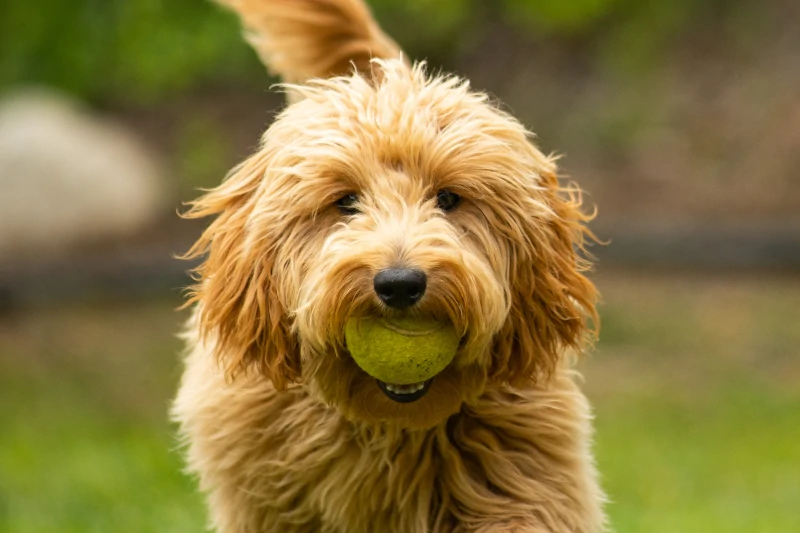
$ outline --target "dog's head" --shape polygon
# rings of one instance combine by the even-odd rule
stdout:
[[[559,187],[554,161],[537,150],[523,126],[456,78],[430,78],[420,66],[412,68],[398,60],[381,62],[381,77],[371,81],[359,76],[328,79],[293,88],[303,99],[287,108],[265,134],[259,151],[232,171],[224,183],[196,202],[188,216],[218,215],[192,251],[197,254],[208,252],[191,300],[199,303],[199,325],[229,374],[258,370],[280,389],[297,380],[353,420],[396,423],[405,427],[427,427],[439,422],[479,395],[489,383],[522,384],[548,376],[567,347],[580,347],[594,315],[595,288],[581,273],[586,266],[581,256],[586,232],[579,196]],[[376,380],[358,367],[349,355],[343,333],[348,319],[355,316],[397,317],[411,314],[451,322],[462,337],[455,360],[426,387],[427,392],[414,402],[398,402]]]

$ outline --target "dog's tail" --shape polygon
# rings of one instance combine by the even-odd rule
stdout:
[[[349,74],[354,67],[360,72],[374,75],[370,58],[397,58],[402,56],[401,50],[395,42],[382,32],[363,0],[216,0],[235,11],[240,16],[247,31],[248,40],[271,71],[291,83],[302,83],[307,79]]]

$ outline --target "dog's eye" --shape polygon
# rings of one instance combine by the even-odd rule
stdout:
[[[437,207],[442,210],[447,212],[452,210],[460,203],[461,197],[456,194],[446,190],[442,190],[437,193],[436,197],[437,203]]]
[[[335,202],[336,207],[344,214],[352,215],[356,214],[360,212],[357,206],[358,206],[359,196],[351,193],[343,196]]]

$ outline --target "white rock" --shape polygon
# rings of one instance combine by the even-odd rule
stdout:
[[[151,223],[168,208],[168,196],[161,172],[153,157],[131,133],[111,122],[91,115],[66,97],[38,89],[4,97],[0,102],[0,261],[5,262],[15,255],[33,256],[57,253],[88,241],[129,235]]]

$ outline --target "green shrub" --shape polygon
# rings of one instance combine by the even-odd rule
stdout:
[[[42,84],[54,86],[96,103],[115,102],[149,103],[209,81],[222,80],[239,83],[263,82],[263,68],[241,38],[237,19],[208,0],[9,0],[0,19],[0,89],[16,84]],[[672,2],[613,0],[505,0],[497,2],[481,2],[473,0],[416,0],[412,1],[372,0],[371,4],[382,23],[413,56],[446,62],[466,40],[456,38],[460,33],[479,31],[491,16],[508,21],[529,33],[555,36],[592,35],[599,26],[606,27],[610,18],[624,26],[608,32],[615,50],[651,50],[674,25],[704,6],[717,4],[720,0],[676,0]]]

